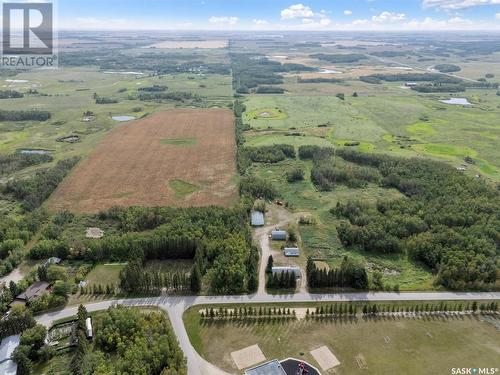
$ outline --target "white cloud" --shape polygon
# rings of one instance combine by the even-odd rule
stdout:
[[[386,23],[397,22],[402,21],[406,19],[406,15],[403,13],[397,13],[386,11],[385,11],[377,15],[372,17],[372,21],[378,23]]]
[[[456,10],[469,8],[484,5],[491,5],[500,4],[500,0],[423,0],[422,4],[424,8],[438,7],[439,8],[449,10]]]
[[[290,25],[282,25],[286,28],[294,28],[302,30],[306,29],[307,30],[325,29],[333,23],[329,16],[327,10],[322,10],[319,12],[314,12],[309,6],[302,4],[295,4],[281,11],[281,20],[291,20],[300,19],[302,24]]]
[[[269,23],[265,20],[261,19],[254,19],[253,22],[256,25],[265,25]]]
[[[500,13],[496,13],[495,18],[498,20],[500,20]]]
[[[281,11],[281,18],[284,19],[310,18],[311,18],[315,15],[311,8],[302,4],[295,4]]]
[[[110,19],[90,17],[79,17],[72,20],[66,26],[64,22],[59,26],[62,28],[76,29],[87,30],[113,30],[126,29],[131,26],[131,21],[124,19]]]
[[[219,17],[215,16],[211,16],[208,21],[212,24],[219,24],[234,25],[238,23],[239,19],[238,17],[232,16],[221,16]]]
[[[350,10],[344,10],[344,12],[343,12],[345,16],[350,16],[354,13]]]

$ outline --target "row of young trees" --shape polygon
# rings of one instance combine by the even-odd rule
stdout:
[[[398,190],[407,197],[393,200],[379,200],[376,205],[359,202],[350,202],[338,205],[332,212],[343,220],[336,228],[343,245],[359,247],[366,251],[379,252],[403,252],[413,259],[424,262],[428,266],[438,272],[438,282],[446,287],[461,289],[468,287],[487,287],[493,285],[497,278],[496,258],[500,252],[500,191],[477,179],[473,179],[442,163],[429,160],[396,158],[382,155],[365,154],[349,150],[338,150],[337,155],[350,162],[377,169],[382,177],[381,186]]]
[[[346,303],[322,304],[314,308],[307,308],[306,313],[306,318],[314,318],[319,319],[330,318],[357,317],[360,313],[364,316],[391,315],[441,315],[447,313],[465,313],[467,314],[479,312],[485,314],[496,314],[498,311],[498,302],[485,302],[479,303],[475,301],[468,303],[455,302],[443,302],[436,303],[426,303],[407,305],[380,303],[382,304],[364,304]],[[296,312],[294,308],[274,307],[258,306],[260,307],[244,306],[230,308],[218,308],[208,307],[198,313],[203,320],[218,320],[265,319],[279,317],[296,319]]]
[[[114,284],[93,284],[89,286],[84,286],[80,288],[80,293],[83,295],[106,295],[111,296],[116,294],[117,290]]]
[[[244,307],[226,308],[206,308],[200,312],[200,318],[207,320],[243,319],[268,318],[284,317],[287,318],[296,318],[296,313],[295,309],[276,307],[252,307],[242,306]]]
[[[297,280],[294,272],[290,272],[286,271],[287,272],[275,273],[271,273],[268,277],[267,284],[267,288],[274,289],[286,289],[295,290],[297,286]]]

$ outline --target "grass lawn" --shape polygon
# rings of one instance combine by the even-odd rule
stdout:
[[[376,320],[366,320],[360,317],[356,320],[334,321],[327,319],[319,321],[306,319],[293,321],[255,322],[200,322],[198,308],[187,311],[184,318],[192,343],[204,358],[227,371],[236,372],[236,368],[229,353],[258,343],[267,359],[299,358],[318,366],[309,352],[324,345],[328,346],[342,364],[334,369],[336,374],[419,374],[425,373],[448,374],[453,367],[498,367],[498,353],[500,349],[500,332],[492,325],[484,321],[482,316],[443,318],[412,319],[408,318],[384,318]],[[362,370],[357,362],[366,364],[367,369]]]
[[[43,363],[36,363],[33,367],[33,374],[47,374],[48,371],[53,370],[55,375],[69,374],[69,365],[73,357],[74,353],[71,351],[66,351],[64,352],[58,353],[52,358],[48,361]]]
[[[175,139],[163,139],[159,142],[166,145],[183,146],[187,146],[196,145],[198,139],[194,138],[177,138]]]
[[[109,284],[109,285],[113,285],[118,286],[120,281],[119,278],[120,271],[125,268],[125,264],[103,264],[95,266],[85,279],[89,286],[96,285],[101,285],[105,286]]]
[[[174,190],[175,194],[175,198],[180,199],[181,199],[187,196],[200,190],[200,188],[196,185],[189,183],[179,179],[176,179],[169,181],[169,186]]]
[[[194,263],[192,260],[152,260],[146,262],[145,267],[148,270],[152,271],[169,272],[173,273],[178,272],[182,272],[189,273]]]

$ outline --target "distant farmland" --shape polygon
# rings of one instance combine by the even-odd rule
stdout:
[[[75,212],[91,213],[117,206],[173,206],[178,207],[215,205],[230,206],[238,196],[234,178],[236,172],[235,157],[236,149],[234,131],[234,119],[231,111],[219,109],[208,109],[200,110],[180,109],[157,113],[147,118],[129,123],[113,130],[97,147],[86,160],[83,160],[58,188],[49,201],[49,207],[54,210],[65,209]]]

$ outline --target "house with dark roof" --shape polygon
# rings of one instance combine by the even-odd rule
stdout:
[[[11,305],[21,304],[25,305],[31,301],[37,299],[46,294],[50,293],[50,283],[43,281],[37,281],[28,287],[25,292],[18,295],[14,300]]]

